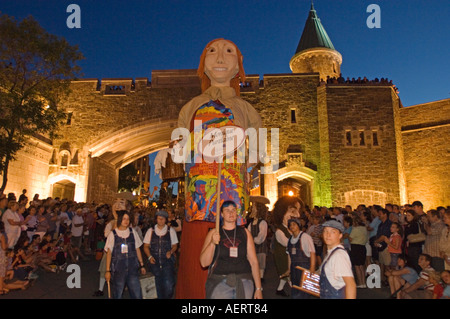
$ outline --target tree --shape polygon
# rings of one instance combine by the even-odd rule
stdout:
[[[70,93],[69,86],[71,80],[77,78],[80,74],[81,68],[75,64],[84,57],[78,50],[78,46],[71,46],[65,39],[48,33],[32,17],[28,17],[19,22],[5,14],[0,16],[0,159],[0,171],[3,177],[0,192],[3,192],[7,185],[8,166],[19,150],[23,148],[28,138],[32,136],[45,135],[54,139],[56,130],[66,116],[59,102]]]
[[[119,170],[119,176],[118,187],[119,191],[128,191],[132,192],[134,190],[139,187],[140,183],[134,180],[134,179],[137,175],[137,170],[134,166],[133,163],[131,163]]]

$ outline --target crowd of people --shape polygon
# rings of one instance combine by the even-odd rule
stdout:
[[[216,257],[220,261],[213,283],[205,286],[211,288],[208,297],[223,296],[229,293],[220,287],[222,275],[228,277],[230,266],[247,271],[241,277],[254,284],[253,290],[244,285],[239,289],[240,296],[262,298],[267,255],[272,253],[279,278],[278,295],[295,298],[311,298],[308,294],[294,287],[300,281],[295,267],[299,266],[321,274],[326,285],[320,288],[336,298],[356,297],[356,289],[366,289],[369,265],[377,264],[381,271],[381,284],[390,289],[392,298],[450,298],[450,209],[441,207],[424,212],[422,203],[417,201],[410,205],[399,206],[393,204],[351,207],[307,207],[298,199],[280,198],[271,212],[265,204],[253,203],[247,218],[246,232],[236,232],[229,215],[222,215],[228,226],[216,234],[212,231],[205,242],[201,263],[206,267],[216,266]],[[150,270],[155,276],[158,298],[174,298],[178,247],[180,243],[183,220],[176,210],[159,209],[152,206],[146,207],[129,202],[116,209],[113,204],[80,203],[57,198],[40,199],[38,194],[29,201],[25,189],[18,199],[12,194],[0,196],[0,294],[5,294],[14,289],[27,289],[38,277],[38,269],[55,274],[64,269],[67,264],[80,262],[93,255],[99,261],[100,281],[99,289],[94,296],[104,295],[105,280],[109,284],[111,272],[127,268],[120,263],[135,261],[141,275]],[[130,294],[136,292],[135,298],[141,298],[140,289],[133,289],[132,279],[122,275],[121,287],[112,292],[120,299],[125,285],[129,287]],[[133,259],[119,261],[123,240],[139,253],[126,255]],[[233,250],[237,238],[242,241],[247,236],[252,237],[244,250]],[[218,236],[229,236],[230,245],[222,243],[222,253],[215,250],[218,243]],[[229,260],[234,255],[244,257],[242,265]],[[330,265],[342,265],[335,269]]]
[[[388,78],[376,78],[372,80],[369,80],[366,76],[362,77],[354,78],[354,77],[350,79],[350,77],[344,78],[341,73],[339,77],[333,77],[327,76],[326,80],[325,78],[320,80],[320,85],[333,84],[358,84],[365,85],[363,84],[378,85],[383,85],[392,86],[398,95],[400,93],[398,89],[394,83],[393,84],[393,80],[389,80]]]
[[[26,194],[26,190],[18,198],[12,193],[5,195],[0,193],[0,295],[16,289],[26,289],[39,278],[39,269],[53,274],[64,270],[68,264],[77,263],[94,258],[100,261],[104,254],[104,248],[106,244],[105,228],[110,222],[115,220],[112,210],[112,204],[79,203],[65,199],[47,197],[42,200],[37,193],[30,201]],[[132,205],[128,207],[134,213],[132,223],[141,240],[146,232],[154,223],[156,208],[152,207],[133,207]],[[100,291],[95,294],[99,296],[104,293]]]

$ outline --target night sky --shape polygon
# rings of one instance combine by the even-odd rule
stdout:
[[[225,38],[235,42],[243,54],[246,74],[256,74],[291,73],[289,62],[299,42],[311,4],[311,0],[197,0],[193,1],[153,0],[97,0],[93,1],[71,0],[9,1],[1,0],[0,11],[20,19],[32,15],[48,32],[64,37],[72,44],[77,45],[86,58],[80,63],[84,78],[124,78],[151,77],[151,70],[180,69],[197,69],[201,51],[210,40],[217,38]],[[314,0],[314,7],[335,47],[343,55],[342,73],[344,77],[390,78],[398,88],[403,105],[407,106],[449,98],[450,50],[450,1],[446,0],[339,0]],[[366,12],[369,4],[378,4],[381,9],[381,29],[369,29],[365,22],[371,13]],[[66,21],[70,14],[66,12],[68,5],[74,3],[81,7],[81,28],[68,29]]]

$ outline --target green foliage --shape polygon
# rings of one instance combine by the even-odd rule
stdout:
[[[0,190],[6,188],[8,164],[25,144],[28,137],[38,135],[46,135],[53,139],[55,130],[65,117],[65,112],[60,106],[60,102],[69,92],[70,81],[78,77],[81,69],[75,64],[84,57],[78,50],[78,46],[72,46],[64,39],[48,33],[31,17],[26,18],[19,22],[7,15],[0,15],[0,157],[0,167],[3,177],[3,183]]]
[[[134,180],[134,179],[137,175],[137,170],[132,163],[128,165],[119,170],[119,174],[118,189],[120,192],[124,191],[128,191],[132,192],[134,190],[139,187],[140,183]]]

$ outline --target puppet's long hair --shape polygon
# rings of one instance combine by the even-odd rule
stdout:
[[[205,65],[205,58],[208,48],[215,42],[220,40],[224,40],[226,39],[219,38],[209,42],[204,49],[200,57],[200,63],[198,68],[197,73],[201,81],[201,88],[203,93],[206,90],[211,86],[211,82],[207,75],[206,75],[204,71]],[[239,70],[235,77],[230,81],[230,87],[234,88],[238,97],[240,94],[240,83],[245,81],[245,72],[243,66],[243,57],[240,51],[236,45],[232,41],[226,40],[227,41],[234,45],[236,49],[237,54],[238,58],[238,64]]]

